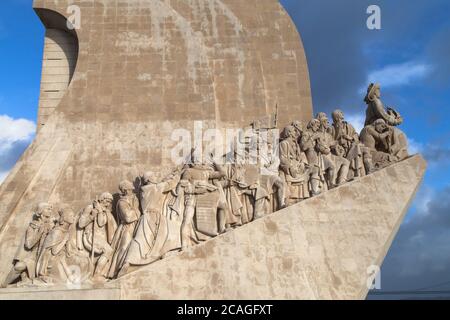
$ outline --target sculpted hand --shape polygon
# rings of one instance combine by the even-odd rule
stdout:
[[[353,141],[354,139],[354,138],[348,135],[344,135],[343,137],[345,137],[343,138],[349,141]]]
[[[390,128],[389,130],[385,132],[380,134],[380,138],[382,139],[386,139],[391,133]]]
[[[91,212],[90,219],[92,220],[96,219],[94,218],[97,217],[100,212],[100,210],[98,209],[93,209]]]
[[[259,183],[254,183],[256,184],[252,184],[249,188],[252,190],[257,189],[259,185],[257,184]]]
[[[42,230],[40,230],[41,234],[48,234],[52,228],[51,224],[49,223],[47,223],[43,225]]]

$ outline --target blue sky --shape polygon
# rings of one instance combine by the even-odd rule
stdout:
[[[424,154],[429,163],[429,168],[423,185],[382,268],[382,290],[409,290],[450,281],[450,170],[450,127],[447,123],[450,113],[450,0],[395,0],[281,0],[296,24],[302,36],[309,64],[315,111],[331,111],[338,107],[344,110],[351,121],[356,124],[363,122],[365,108],[362,91],[372,79],[381,83],[384,102],[400,111],[406,120],[402,127],[411,140],[412,148]],[[4,177],[32,139],[36,120],[39,90],[44,29],[33,10],[31,0],[3,0],[0,16],[0,180]],[[366,9],[372,3],[381,7],[381,30],[368,30],[366,26]]]
[[[32,9],[32,1],[18,0],[2,0],[3,5],[0,14],[0,36],[1,50],[0,55],[1,59],[0,68],[1,77],[0,88],[0,114],[7,114],[15,118],[23,118],[34,120],[37,114],[37,106],[39,95],[40,74],[43,45],[44,28],[36,15]]]

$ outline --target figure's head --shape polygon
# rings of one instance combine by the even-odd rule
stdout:
[[[110,193],[106,192],[102,194],[101,194],[99,198],[99,201],[102,205],[106,207],[110,207],[112,205],[113,201],[113,197]]]
[[[145,173],[144,173],[143,177],[143,181],[144,185],[155,184],[156,184],[159,182],[158,179],[158,174],[154,172],[149,171]]]
[[[75,214],[73,210],[69,207],[65,206],[58,210],[59,217],[59,224],[61,224],[61,225],[65,223],[70,224],[70,225],[75,223]]]
[[[345,157],[345,149],[340,145],[336,145],[334,148],[334,149],[336,153],[336,155]]]
[[[132,194],[133,190],[134,192],[134,187],[132,183],[126,179],[119,184],[119,188],[120,192],[124,195]]]
[[[338,123],[340,123],[344,121],[344,114],[342,110],[338,109],[334,111],[333,112],[332,114],[333,122]]]
[[[377,119],[373,124],[373,125],[375,129],[378,133],[381,133],[385,132],[388,127],[387,126],[386,122],[382,119]]]
[[[45,202],[41,202],[43,203],[38,204],[36,211],[36,216],[48,219],[49,218],[52,216],[53,210],[53,206],[50,204]]]
[[[365,101],[367,104],[374,100],[376,98],[380,98],[381,96],[381,88],[379,84],[377,83],[371,83],[368,88],[367,90],[367,94],[365,98]]]
[[[303,126],[301,122],[299,121],[295,121],[293,122],[292,122],[291,126],[292,126],[296,129],[297,135],[297,137],[301,137],[301,136],[303,132]]]
[[[308,124],[308,129],[314,132],[317,132],[319,129],[321,124],[319,120],[317,119],[312,119]]]
[[[376,84],[375,87],[375,91],[374,93],[377,98],[380,98],[381,96],[381,88],[379,84]]]
[[[283,132],[283,135],[285,139],[290,138],[294,138],[294,140],[297,136],[297,131],[295,127],[291,125],[290,125],[286,127]]]
[[[329,122],[328,118],[326,114],[322,112],[321,112],[317,114],[316,119],[319,120],[321,126],[325,128],[327,128],[329,126]]]

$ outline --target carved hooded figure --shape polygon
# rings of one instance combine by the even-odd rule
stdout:
[[[113,239],[111,246],[115,252],[113,256],[110,268],[108,274],[108,278],[115,278],[123,264],[129,247],[134,235],[134,231],[141,215],[138,199],[134,193],[134,185],[129,181],[124,181],[120,183],[119,188],[121,196],[117,204],[117,214],[119,222],[119,225]]]
[[[59,219],[58,223],[47,235],[41,247],[37,262],[36,269],[37,276],[46,282],[49,270],[49,265],[52,261],[51,260],[60,256],[65,253],[64,249],[70,238],[69,228],[75,223],[75,215],[72,209],[66,207],[59,210]]]
[[[40,203],[33,214],[32,220],[27,228],[25,236],[13,261],[13,267],[2,285],[4,287],[12,284],[20,278],[20,281],[26,283],[34,280],[36,276],[36,264],[45,238],[54,225],[53,214],[53,206],[47,203]]]
[[[85,208],[82,212],[78,222],[79,233],[78,238],[78,246],[79,250],[85,249],[90,252],[91,260],[91,264],[95,266],[94,274],[97,276],[106,276],[108,264],[111,260],[113,254],[113,250],[111,246],[115,232],[117,228],[117,224],[112,214],[112,208],[113,196],[109,193],[104,193],[92,204]],[[93,261],[97,256],[98,258],[96,262]]]

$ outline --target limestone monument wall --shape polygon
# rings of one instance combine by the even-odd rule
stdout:
[[[170,161],[170,151],[175,143],[170,137],[174,129],[181,128],[192,130],[195,121],[202,120],[205,128],[241,128],[257,118],[273,114],[278,104],[280,129],[294,119],[304,122],[313,117],[307,64],[301,40],[293,22],[277,0],[174,0],[170,1],[148,0],[35,0],[33,6],[47,29],[45,42],[38,129],[37,137],[0,187],[0,281],[5,278],[16,250],[20,246],[33,206],[42,201],[65,203],[78,210],[90,202],[99,191],[114,191],[121,180],[132,179],[148,169],[163,169],[174,166]],[[67,29],[68,5],[78,5],[81,9],[81,24],[79,29]]]

